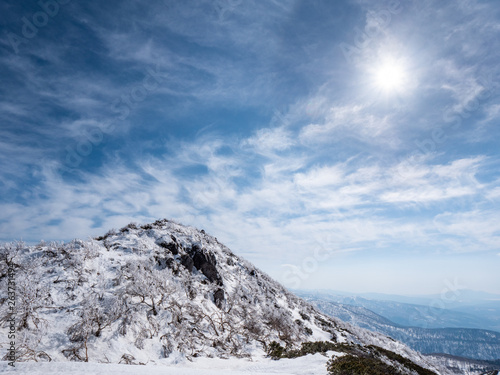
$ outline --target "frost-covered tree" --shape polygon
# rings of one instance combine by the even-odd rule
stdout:
[[[67,350],[65,354],[70,353],[75,358],[87,362],[89,357],[88,348],[88,343],[95,338],[99,338],[104,330],[120,318],[122,314],[126,312],[126,305],[124,301],[113,296],[105,296],[101,298],[95,293],[91,293],[90,295],[86,295],[78,310],[77,314],[78,318],[66,331],[71,342],[77,345]]]
[[[297,334],[294,331],[294,324],[289,311],[286,310],[277,306],[271,306],[267,305],[263,310],[263,319],[265,323],[271,330],[277,334],[280,340],[284,341],[287,345],[291,345],[296,338]]]
[[[147,313],[151,313],[156,316],[159,310],[164,304],[168,296],[175,292],[175,287],[171,286],[172,272],[167,269],[160,271],[154,268],[151,262],[142,262],[135,265],[128,265],[125,277],[130,280],[127,284],[125,293],[132,298],[133,303],[139,304],[148,307]]]
[[[24,329],[38,329],[43,320],[39,315],[40,311],[51,306],[53,302],[50,292],[50,287],[43,271],[43,262],[38,253],[31,254],[29,261],[20,262],[20,264],[13,265],[17,256],[22,246],[18,242],[15,251],[13,247],[3,248],[3,255],[4,259],[9,258],[9,262],[15,269],[14,277],[15,303],[15,312],[17,328],[20,331]],[[0,321],[4,322],[9,319],[11,310],[7,308],[9,304],[2,304],[0,315]],[[2,292],[6,293],[9,289],[7,276],[1,279],[2,287]]]

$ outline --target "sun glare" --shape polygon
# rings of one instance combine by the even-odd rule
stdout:
[[[402,65],[396,61],[386,61],[379,66],[375,71],[375,75],[374,79],[375,81],[375,85],[380,89],[385,92],[390,92],[402,90],[405,82],[406,74]]]

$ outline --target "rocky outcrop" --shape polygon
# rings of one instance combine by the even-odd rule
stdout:
[[[189,255],[192,259],[195,268],[203,274],[210,282],[215,284],[219,286],[223,286],[222,278],[218,271],[216,266],[217,262],[216,258],[214,254],[202,248],[198,245],[194,244],[189,251]],[[213,296],[214,302],[218,308],[222,308],[225,298],[225,294],[223,289],[219,288],[214,292]]]
[[[209,281],[218,285],[222,286],[222,279],[217,270],[216,265],[216,258],[214,254],[204,250],[195,244],[191,247],[190,254],[194,263],[194,267],[205,275]]]
[[[190,272],[192,272],[194,264],[193,260],[190,255],[186,254],[184,255],[182,255],[180,259],[181,264]]]

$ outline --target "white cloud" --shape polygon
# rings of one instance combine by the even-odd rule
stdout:
[[[404,162],[397,165],[392,168],[387,180],[388,190],[380,194],[380,199],[385,202],[396,203],[412,202],[417,203],[424,203],[474,195],[478,193],[482,188],[482,184],[478,182],[475,176],[484,158],[468,158],[456,160],[449,164],[444,165],[408,164]]]
[[[486,193],[486,197],[491,200],[496,200],[500,199],[500,186],[499,188],[498,186],[493,188]],[[495,184],[498,185],[498,182]]]
[[[357,105],[351,106],[332,106],[322,122],[310,124],[301,129],[299,136],[299,140],[306,145],[323,144],[332,142],[337,143],[349,138],[353,138],[367,144],[383,144],[392,148],[396,146],[399,142],[391,132],[393,125],[388,115],[378,116],[372,109]]]
[[[292,137],[292,132],[282,127],[275,128],[264,128],[257,131],[255,135],[241,142],[243,147],[250,147],[257,153],[265,155],[270,155],[279,151],[283,151],[288,149],[294,145],[295,141]]]
[[[448,109],[457,112],[481,97],[483,85],[478,79],[484,71],[496,69],[491,62],[498,50],[487,6],[468,1],[438,7],[430,1],[409,6],[393,18],[384,35],[359,57],[367,60],[347,70],[344,62],[331,59],[337,42],[328,29],[327,42],[321,42],[320,28],[309,31],[287,18],[296,10],[295,1],[241,2],[241,6],[206,1],[203,7],[186,7],[180,2],[165,8],[164,2],[153,2],[150,8],[141,6],[133,24],[119,24],[120,15],[135,15],[135,2],[123,2],[114,18],[104,22],[100,13],[81,16],[98,47],[95,58],[108,64],[106,69],[89,74],[88,66],[68,66],[65,45],[31,43],[30,56],[0,57],[4,68],[22,81],[26,90],[0,101],[5,125],[0,132],[1,185],[3,192],[19,190],[18,199],[1,203],[1,231],[9,236],[52,239],[103,233],[111,227],[119,227],[131,221],[147,222],[165,216],[209,230],[237,251],[267,264],[267,260],[297,264],[319,245],[340,252],[414,252],[497,251],[499,244],[495,227],[497,212],[491,207],[500,197],[499,183],[487,158],[472,157],[460,148],[461,142],[472,140],[464,127],[451,133],[431,151],[405,163],[394,162],[404,153],[415,151],[415,141],[444,122],[442,114]],[[151,99],[136,104],[161,125],[152,130],[172,138],[166,153],[160,156],[157,140],[127,142],[115,157],[92,158],[92,162],[105,164],[99,169],[75,171],[74,179],[63,179],[51,170],[50,158],[67,146],[68,136],[81,140],[83,129],[115,116],[110,105],[143,79],[147,68],[159,63],[168,78]],[[407,52],[413,74],[423,79],[414,98],[394,98],[387,102],[366,91],[364,67],[373,63],[385,47],[402,46],[396,35],[407,43],[400,51]],[[193,138],[180,141],[171,134],[196,132],[197,120],[184,128],[200,105],[204,114],[217,109],[210,123],[228,111],[244,116],[250,111],[260,117],[286,105],[290,108],[248,137],[241,139],[253,124],[235,122],[230,137],[209,127]],[[490,102],[480,102],[487,120],[493,123],[500,109]],[[134,161],[132,166],[115,161],[125,152]],[[126,133],[130,126],[143,126],[140,119],[135,125],[127,121],[116,132]],[[71,114],[56,120],[52,114],[55,107]],[[447,40],[446,48],[433,48],[435,40]],[[495,137],[491,127],[479,140]],[[372,2],[359,0],[368,9],[377,8]],[[475,132],[482,119],[479,115],[471,128]],[[36,180],[26,189],[23,177]],[[367,25],[373,25],[372,13],[367,12]],[[172,96],[179,105],[164,105]],[[414,24],[427,25],[414,34]],[[142,150],[123,149],[132,143]],[[427,51],[417,46],[430,45]],[[37,60],[49,68],[33,63]]]
[[[500,211],[493,209],[478,210],[461,212],[448,212],[436,216],[434,222],[436,229],[442,234],[448,236],[448,240],[451,250],[464,252],[473,251],[482,251],[496,249],[500,248],[500,231],[498,225],[498,217],[500,217]]]
[[[343,167],[339,165],[324,167],[310,169],[307,173],[298,173],[294,175],[294,180],[298,187],[310,190],[310,189],[323,187],[328,186],[333,186],[338,185],[344,181],[345,176],[345,172]]]

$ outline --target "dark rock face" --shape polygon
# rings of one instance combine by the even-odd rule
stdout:
[[[222,279],[217,270],[216,265],[216,259],[214,254],[206,252],[197,245],[193,245],[190,252],[194,263],[194,267],[205,275],[209,281],[218,285],[222,286]]]
[[[217,260],[214,254],[203,249],[199,245],[195,244],[186,253],[180,257],[180,262],[189,272],[193,272],[193,267],[199,271],[207,278],[209,282],[213,283],[221,287],[223,286],[223,280],[216,267]],[[218,288],[213,295],[214,302],[218,308],[222,308],[225,300],[225,293],[223,288]],[[172,245],[176,246],[176,242],[161,246],[170,249],[171,244]],[[171,267],[168,261],[164,265],[170,267]],[[177,246],[176,250],[178,250]]]
[[[176,255],[179,253],[178,246],[175,242],[168,242],[164,240],[161,240],[157,242],[158,245],[163,248],[168,250],[169,251],[174,255]]]
[[[180,259],[181,264],[190,272],[192,272],[192,271],[194,264],[193,260],[190,255],[184,254]]]
[[[166,248],[174,255],[177,255],[179,252],[177,245],[174,243],[169,243]]]
[[[223,307],[223,303],[225,298],[225,294],[223,289],[220,288],[215,292],[213,296],[215,305],[220,309]]]
[[[194,266],[206,276],[209,281],[217,284],[218,285],[222,285],[222,280],[216,269],[215,265],[212,263],[210,259],[200,254],[196,254],[194,260]]]
[[[155,256],[155,260],[157,265],[160,270],[163,270],[168,267],[168,261],[170,260],[169,258],[165,258],[157,256]]]
[[[166,260],[166,264],[168,268],[173,269],[174,269],[174,265],[176,264],[175,260],[173,258],[169,258]]]

